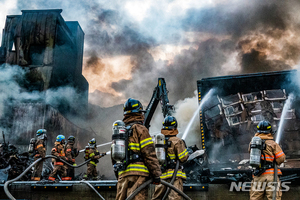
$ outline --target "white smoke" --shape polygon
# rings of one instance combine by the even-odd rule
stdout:
[[[65,86],[57,88],[49,89],[45,91],[34,91],[30,92],[20,86],[23,82],[27,81],[25,77],[28,71],[16,65],[4,64],[0,66],[0,118],[4,117],[5,112],[5,108],[9,105],[13,104],[14,102],[31,101],[35,101],[39,100],[56,108],[63,102],[68,105],[73,106],[73,107],[77,105],[79,101],[80,95],[74,88],[69,86]]]
[[[194,97],[190,98],[186,98],[183,100],[179,100],[175,105],[176,114],[174,115],[178,122],[178,129],[180,133],[179,133],[178,137],[181,138],[189,123],[195,111],[198,107],[198,98],[197,91],[194,91]],[[201,143],[196,141],[200,141],[200,137],[198,137],[200,133],[200,121],[195,119],[194,123],[191,124],[189,137],[186,138],[186,143],[189,147],[189,145],[193,145],[196,143]]]

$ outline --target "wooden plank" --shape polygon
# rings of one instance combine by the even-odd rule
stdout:
[[[30,40],[29,36],[30,32],[30,19],[32,14],[30,13],[25,13],[27,14],[23,14],[22,23],[22,34],[23,48],[24,58],[27,62],[29,59],[29,52]]]
[[[36,43],[39,44],[44,44],[44,30],[45,26],[44,19],[45,19],[44,16],[46,16],[42,13],[38,13],[37,19],[36,36]]]
[[[37,44],[36,41],[36,33],[37,19],[38,13],[34,13],[33,12],[32,17],[30,21],[31,22],[30,25],[31,23],[30,27],[31,25],[30,36],[30,46],[36,44]]]
[[[49,52],[48,51],[49,45],[50,35],[50,31],[49,22],[51,18],[52,14],[47,12],[45,15],[46,15],[45,22],[45,36],[44,40],[45,42],[45,46],[44,59],[43,61],[44,65],[48,65],[49,64],[48,57]]]
[[[44,59],[44,63],[45,65],[49,65],[53,64],[53,52],[55,35],[56,31],[57,19],[57,14],[55,13],[49,12],[47,17],[46,28],[46,47]]]

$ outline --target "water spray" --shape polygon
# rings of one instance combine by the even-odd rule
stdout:
[[[182,138],[184,141],[190,129],[192,124],[196,117],[202,107],[206,102],[207,100],[211,98],[212,94],[214,93],[214,89],[211,89],[204,97],[197,109],[194,113],[193,116],[189,122],[187,127],[182,137]]]
[[[278,142],[280,141],[283,130],[284,119],[285,119],[288,109],[288,107],[289,109],[294,98],[294,95],[292,94],[291,93],[288,97],[288,98],[285,103],[283,109],[280,119],[279,125],[276,138],[276,143],[280,143]]]

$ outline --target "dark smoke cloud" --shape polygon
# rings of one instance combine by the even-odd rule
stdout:
[[[167,65],[162,62],[154,62],[152,56],[146,52],[141,52],[137,55],[132,55],[132,62],[134,65],[134,70],[132,70],[132,80],[123,80],[117,83],[112,83],[112,88],[128,97],[136,96],[137,93],[143,101],[147,101],[152,90],[156,83],[158,77],[164,77],[167,82],[167,86],[170,91],[170,99],[174,101],[187,97],[191,97],[196,87],[196,81],[204,77],[233,74],[238,73],[248,73],[285,70],[292,68],[285,60],[288,59],[295,61],[295,63],[299,61],[299,43],[293,43],[284,39],[286,31],[292,28],[290,23],[292,16],[289,9],[292,4],[287,4],[280,1],[253,1],[242,5],[238,5],[233,8],[233,4],[229,2],[228,5],[222,5],[206,9],[192,9],[188,11],[186,15],[180,22],[184,31],[202,32],[212,34],[211,38],[203,42],[197,44],[198,49],[192,48],[183,51],[174,58],[173,64]],[[283,39],[284,47],[280,53],[281,59],[269,59],[267,53],[273,46],[269,44],[271,39],[275,41]],[[230,72],[230,70],[222,68],[223,65],[228,59],[232,52],[238,52],[238,63],[240,70],[236,72]],[[229,39],[214,39],[214,35],[220,35],[229,36]],[[254,43],[246,49],[248,42]],[[258,37],[263,34],[265,37]],[[298,2],[292,2],[298,5]]]
[[[100,62],[102,58],[127,55],[131,57],[132,72],[132,79],[115,82],[102,93],[113,89],[122,94],[122,98],[111,96],[106,97],[116,104],[123,103],[119,101],[136,95],[147,103],[158,77],[165,77],[173,101],[193,96],[193,92],[196,88],[196,80],[206,77],[211,76],[290,69],[290,64],[296,64],[299,60],[299,41],[284,40],[288,31],[295,34],[300,30],[299,21],[296,12],[300,5],[299,1],[262,1],[256,0],[249,2],[224,1],[220,2],[216,1],[214,6],[194,7],[180,14],[172,10],[167,11],[168,6],[174,2],[162,2],[166,7],[150,4],[149,10],[141,20],[135,19],[128,14],[128,1],[117,1],[112,3],[93,1],[80,1],[76,3],[53,1],[41,1],[33,0],[28,2],[18,1],[19,8],[24,9],[64,8],[62,15],[68,20],[78,20],[85,31],[85,55],[87,61],[84,69],[93,69],[94,74],[101,74],[107,66]],[[176,55],[171,63],[166,60],[155,60],[151,53],[152,49],[161,45],[187,45],[191,46]],[[233,54],[237,61],[235,68],[239,71],[234,71],[223,67]],[[274,45],[280,41],[282,48],[275,51]],[[201,34],[210,35],[205,40],[201,39]],[[187,32],[196,33],[191,36],[187,36]],[[98,93],[99,99],[104,99],[102,94]],[[276,57],[270,57],[273,53]],[[121,75],[123,69],[119,69]],[[102,101],[98,101],[102,106]]]
[[[97,6],[91,10],[97,15],[96,19],[91,20],[86,31],[86,42],[91,50],[92,52],[96,52],[101,57],[109,55],[134,55],[143,50],[148,49],[152,46],[154,42],[152,38],[145,37],[136,30],[134,26],[127,21],[123,19],[119,12],[114,10],[108,10],[102,9]]]
[[[86,61],[84,69],[91,70],[100,76],[107,67],[103,62],[103,58],[126,55],[131,57],[131,80],[123,80],[113,83],[104,91],[95,91],[90,96],[90,101],[95,104],[118,105],[110,108],[103,108],[90,104],[90,118],[87,122],[75,118],[71,119],[82,127],[89,129],[91,128],[109,140],[111,136],[111,126],[114,121],[122,118],[122,103],[129,97],[140,99],[146,107],[154,88],[157,84],[157,78],[162,76],[166,79],[170,102],[172,105],[178,100],[194,96],[193,92],[196,88],[196,81],[204,77],[245,73],[290,69],[290,65],[298,63],[300,42],[297,35],[300,30],[298,12],[300,8],[300,2],[295,0],[287,1],[262,1],[258,0],[248,1],[227,1],[210,6],[195,8],[188,10],[183,14],[178,14],[172,10],[169,15],[164,6],[152,4],[145,18],[138,21],[127,14],[125,6],[128,1],[61,1],[31,0],[29,1],[17,1],[18,8],[14,14],[20,14],[20,9],[43,9],[60,8],[64,9],[62,15],[65,20],[78,20],[85,33],[85,53]],[[172,63],[167,60],[155,60],[151,50],[162,45],[185,45],[189,46],[173,57]],[[223,67],[231,58],[235,56],[236,63],[231,67]],[[186,106],[197,100],[197,96],[186,100]],[[115,90],[120,93],[121,97],[112,94],[108,95],[109,90]],[[152,128],[160,129],[162,118],[157,126],[153,124]],[[170,4],[174,1],[162,1],[163,5]],[[199,127],[192,129],[199,134]],[[184,125],[188,118],[179,122]],[[121,77],[123,72],[121,68],[118,70]],[[176,106],[180,111],[180,101]],[[188,36],[188,32],[193,32],[192,36]],[[202,35],[208,35],[204,40]],[[289,33],[296,36],[289,37]],[[181,127],[183,132],[185,127]]]
[[[289,20],[290,16],[287,10],[287,3],[280,1],[259,1],[255,1],[247,2],[243,2],[243,5],[236,5],[233,3],[229,3],[225,5],[220,5],[216,7],[205,9],[201,9],[201,11],[196,9],[191,9],[188,13],[186,17],[182,21],[182,25],[185,30],[190,30],[204,32],[209,32],[213,34],[229,34],[237,38],[245,35],[250,31],[257,30],[261,28],[268,28],[284,30],[287,28],[287,24]],[[264,32],[267,29],[261,29],[260,31]]]
[[[174,58],[174,64],[169,65],[165,65],[159,70],[155,68],[155,64],[152,57],[146,53],[133,58],[135,63],[141,64],[141,67],[137,66],[135,71],[133,73],[133,77],[131,81],[125,80],[117,83],[113,83],[112,86],[116,91],[124,93],[128,97],[133,97],[138,95],[141,100],[147,103],[152,95],[152,91],[157,84],[157,78],[164,77],[166,81],[168,90],[170,91],[169,95],[170,101],[174,103],[179,99],[192,96],[193,92],[196,88],[196,81],[201,77],[205,77],[217,75],[222,75],[222,64],[226,61],[227,53],[234,49],[234,44],[230,41],[227,40],[219,41],[215,39],[211,39],[201,43],[198,49],[191,48],[187,50],[183,50],[182,53]]]
[[[287,69],[285,70],[291,69],[291,67],[283,62],[284,61],[276,60],[268,60],[266,59],[266,55],[262,52],[257,51],[254,49],[252,49],[250,53],[244,53],[241,58],[241,66],[243,73],[260,72],[275,71],[279,71],[283,69]]]

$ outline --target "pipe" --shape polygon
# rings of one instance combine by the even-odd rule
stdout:
[[[170,183],[171,184],[173,185],[176,178],[177,172],[179,168],[179,160],[177,160],[175,169]],[[165,200],[168,196],[168,195],[170,192],[170,188],[168,187],[165,194],[164,195],[162,199],[163,200]]]
[[[55,156],[51,155],[47,155],[47,156],[44,157],[46,158],[40,158],[35,161],[22,173],[17,177],[11,180],[7,181],[4,185],[4,190],[8,198],[12,200],[16,200],[11,194],[8,189],[8,185],[13,182],[18,180],[24,176],[32,167],[43,159],[53,158],[61,160],[63,162],[69,166],[74,167],[72,168],[77,168],[82,166],[91,160],[91,159],[86,160],[85,162],[77,166],[74,166],[63,160]]]
[[[80,181],[80,183],[85,183],[86,184],[96,192],[96,195],[97,193],[99,197],[103,200],[105,200],[101,195],[89,182],[85,181]]]
[[[276,162],[274,162],[275,166],[274,167],[274,183],[275,187],[273,191],[273,195],[272,200],[276,200],[276,197],[277,193],[276,195],[277,191],[277,166]]]
[[[169,183],[163,180],[161,180],[161,183],[166,186],[177,192],[179,194],[184,198],[188,200],[193,200],[190,198],[184,193]]]
[[[95,146],[98,147],[99,147],[111,144],[113,142],[109,142],[107,143],[102,144]],[[83,149],[78,152],[80,153],[85,151],[85,149],[84,149]]]
[[[9,184],[20,179],[22,177],[37,163],[43,159],[41,158],[38,159],[29,166],[24,172],[14,179],[7,181],[4,185],[4,191],[9,199],[14,200],[16,200],[11,194],[8,189],[9,188],[7,188]],[[46,157],[47,159],[47,156]]]
[[[140,191],[146,187],[151,183],[153,182],[153,179],[151,179],[149,180],[144,183],[139,187],[128,197],[127,198],[126,200],[132,200]],[[163,180],[161,180],[161,184],[162,184],[172,189],[182,196],[183,197],[188,200],[191,200],[186,194],[179,190],[175,187],[169,183]]]

